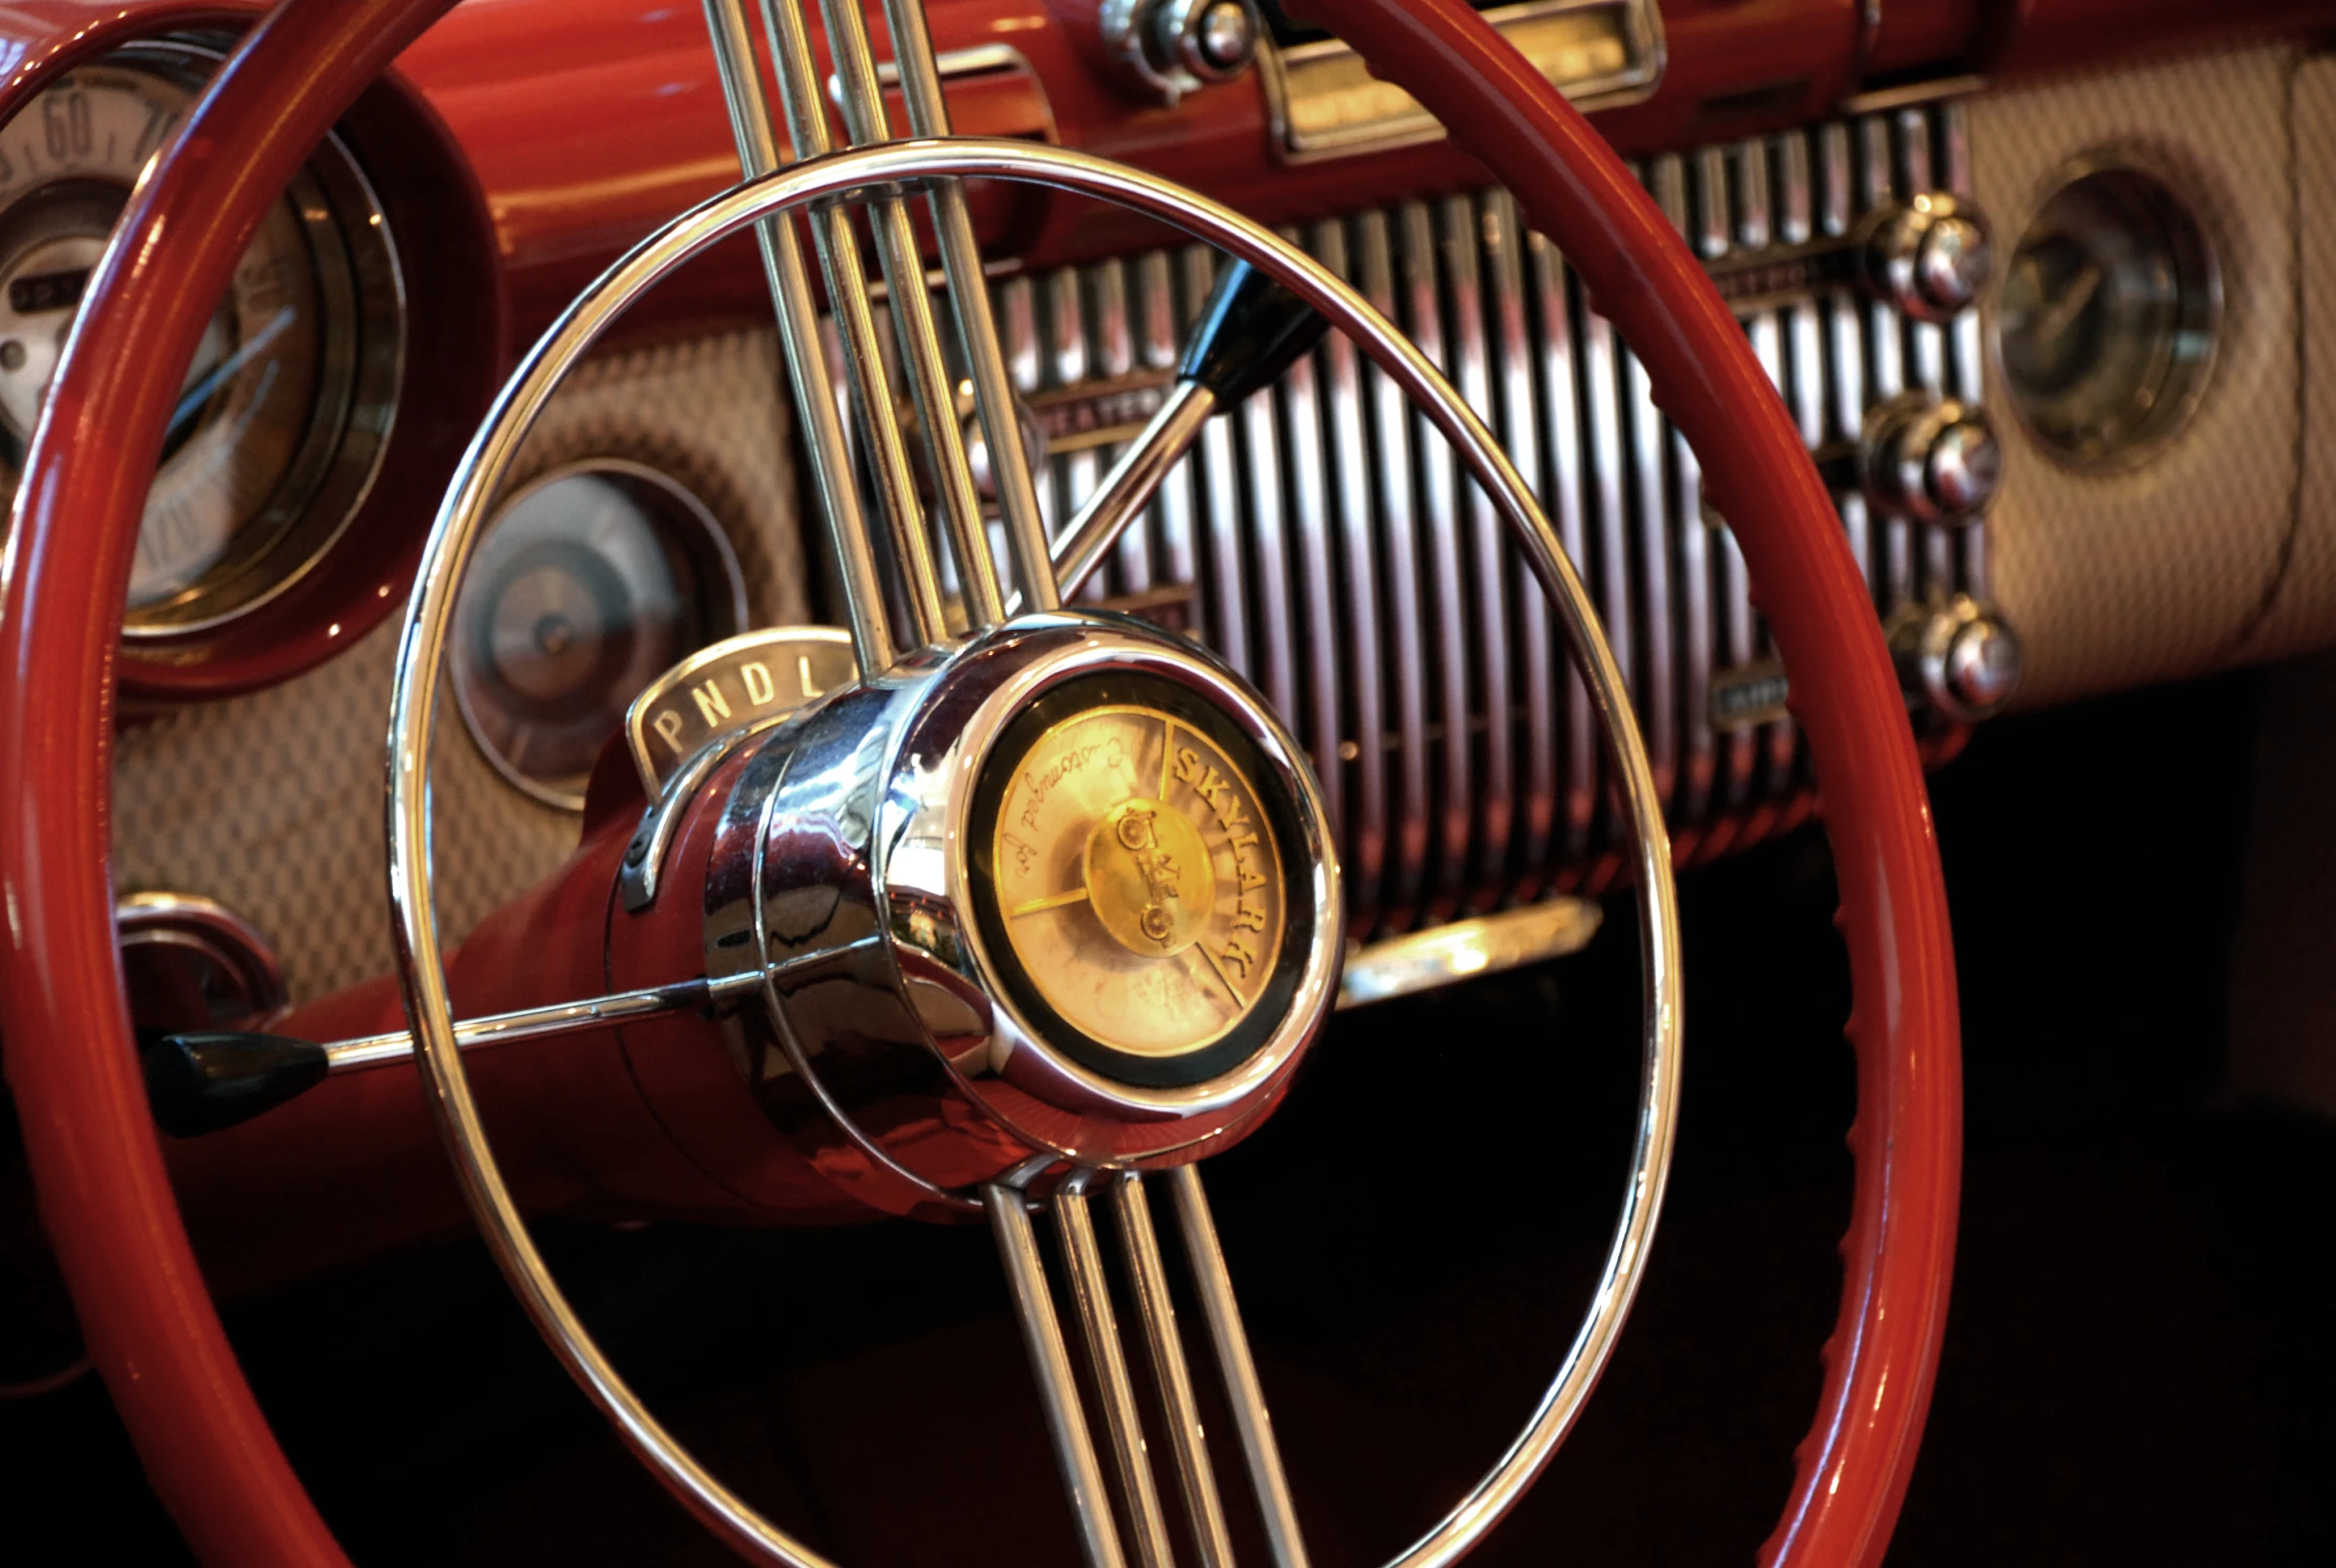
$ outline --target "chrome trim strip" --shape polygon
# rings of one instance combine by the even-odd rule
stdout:
[[[1345,781],[1341,765],[1343,629],[1332,564],[1331,487],[1317,378],[1318,355],[1302,357],[1285,375],[1279,388],[1290,446],[1290,472],[1296,536],[1299,601],[1313,610],[1300,618],[1305,635],[1305,709],[1283,710],[1294,732],[1302,737],[1316,763],[1315,774],[1337,842],[1348,839]],[[1252,402],[1264,403],[1274,394],[1270,391],[1254,395]]]
[[[1295,727],[1301,711],[1295,642],[1296,603],[1293,599],[1288,540],[1292,527],[1283,475],[1285,452],[1280,425],[1281,389],[1269,388],[1252,395],[1233,416],[1241,430],[1247,459],[1248,506],[1245,531],[1255,568],[1253,583],[1255,631],[1259,644],[1259,671],[1253,678],[1275,709]]]
[[[1383,911],[1399,926],[1413,919],[1425,892],[1434,810],[1429,775],[1427,672],[1417,493],[1411,456],[1412,412],[1400,389],[1374,367],[1365,367],[1377,449],[1379,494],[1386,521],[1388,621],[1394,631],[1392,682],[1396,696],[1401,784],[1394,879]],[[1385,318],[1397,319],[1394,240],[1389,214],[1374,210],[1357,219],[1361,293]]]
[[[1362,155],[1445,140],[1445,128],[1404,91],[1370,76],[1350,47],[1333,38],[1284,48],[1262,40],[1257,57],[1277,154],[1291,164]],[[1667,57],[1662,18],[1655,0],[1531,0],[1487,11],[1487,16],[1567,99],[1583,109],[1612,108],[1643,101],[1659,87]],[[1591,60],[1593,40],[1582,37],[1578,19],[1588,12],[1616,12],[1607,40],[1622,56],[1602,69]]]
[[[1328,391],[1332,450],[1336,461],[1337,528],[1347,584],[1348,679],[1354,705],[1355,789],[1353,807],[1341,817],[1352,921],[1362,926],[1385,900],[1390,806],[1385,706],[1386,652],[1381,639],[1375,508],[1362,366],[1354,345],[1342,335],[1330,334],[1318,353]],[[1354,283],[1344,223],[1332,219],[1316,226],[1313,251],[1331,273]],[[1340,771],[1341,749],[1316,757],[1317,772],[1325,779]]]
[[[1617,601],[1631,606],[1644,628],[1642,650],[1644,685],[1635,693],[1660,792],[1675,810],[1679,768],[1676,633],[1679,615],[1672,591],[1665,455],[1668,428],[1653,400],[1651,384],[1643,364],[1625,349],[1620,356],[1624,399],[1623,418],[1628,434],[1627,458],[1635,483],[1637,514],[1627,552],[1635,569],[1639,598]],[[1679,160],[1668,156],[1639,174],[1679,228]]]
[[[1512,829],[1514,781],[1510,634],[1504,569],[1508,540],[1489,497],[1475,483],[1465,483],[1468,550],[1452,552],[1455,583],[1468,576],[1476,637],[1462,739],[1480,768],[1472,801],[1476,844],[1475,864],[1468,875],[1478,900],[1500,896]],[[1480,211],[1475,197],[1456,194],[1441,204],[1442,258],[1454,326],[1448,370],[1462,395],[1487,426],[1498,426],[1491,347],[1488,337]],[[1533,471],[1525,457],[1509,448],[1509,456],[1521,472]],[[1470,735],[1480,713],[1484,722],[1481,752]],[[1450,471],[1455,465],[1446,457],[1436,471]]]
[[[1582,493],[1589,466],[1584,455],[1574,331],[1575,293],[1561,255],[1545,237],[1533,232],[1527,235],[1541,324],[1540,385],[1550,432],[1549,470],[1542,489],[1568,556],[1586,573],[1590,564]],[[1599,805],[1598,755],[1594,713],[1580,670],[1558,657],[1558,646],[1547,634],[1549,607],[1545,594],[1529,591],[1525,595],[1525,623],[1537,661],[1555,658],[1563,690],[1565,767],[1562,854],[1571,859],[1586,852]]]
[[[1515,849],[1508,852],[1507,883],[1546,862],[1555,822],[1559,790],[1558,730],[1560,719],[1555,653],[1545,598],[1535,589],[1516,546],[1503,535],[1497,539],[1502,602],[1515,605],[1517,622],[1514,638],[1503,637],[1503,655],[1522,677],[1523,767],[1515,777],[1523,788],[1513,819],[1522,824]],[[1497,189],[1484,196],[1481,217],[1494,318],[1498,325],[1500,398],[1498,427],[1506,450],[1549,508],[1553,490],[1543,450],[1546,427],[1539,405],[1535,356],[1526,285],[1528,239],[1521,213],[1507,191]],[[1494,730],[1506,735],[1516,729],[1496,706]],[[1489,513],[1491,499],[1475,489],[1476,505]]]
[[[1463,920],[1365,945],[1346,960],[1337,1007],[1343,1011],[1568,955],[1584,948],[1602,924],[1603,912],[1595,902],[1562,896],[1488,916]]]
[[[1419,442],[1414,459],[1423,479],[1424,514],[1421,518],[1426,574],[1433,605],[1429,625],[1437,646],[1432,666],[1439,703],[1433,712],[1442,732],[1441,794],[1436,807],[1437,824],[1433,890],[1428,907],[1431,918],[1449,918],[1457,909],[1467,881],[1467,858],[1472,830],[1473,788],[1466,569],[1460,535],[1459,482],[1454,456],[1415,408],[1410,417]],[[1424,357],[1451,378],[1453,362],[1443,330],[1438,245],[1432,214],[1424,202],[1412,201],[1398,209],[1405,328]]]

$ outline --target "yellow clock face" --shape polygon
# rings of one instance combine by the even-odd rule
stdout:
[[[1269,1034],[1286,1000],[1286,985],[1277,985],[1291,922],[1289,875],[1272,809],[1254,785],[1253,754],[1229,728],[1179,701],[1144,702],[1140,685],[1127,701],[1108,701],[1010,727],[992,763],[986,849],[992,905],[983,924],[1002,942],[1010,971],[1058,1023],[1123,1064],[1151,1064],[1128,1077],[1161,1082],[1160,1068],[1227,1055],[1218,1049]]]

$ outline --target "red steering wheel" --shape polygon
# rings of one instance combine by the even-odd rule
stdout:
[[[346,1563],[276,1444],[227,1345],[175,1208],[132,1043],[116,949],[109,853],[115,659],[133,546],[165,424],[209,312],[264,212],[334,122],[452,0],[285,1],[237,49],[167,157],[141,186],[97,278],[29,456],[0,580],[0,1015],[9,1075],[43,1210],[91,1349],[162,1498],[200,1557],[217,1565]],[[1945,897],[1917,755],[1878,627],[1825,487],[1745,337],[1684,244],[1613,153],[1532,67],[1460,0],[1308,0],[1302,7],[1354,46],[1377,74],[1408,89],[1517,195],[1647,366],[1657,399],[1700,457],[1707,490],[1740,539],[1757,597],[1793,677],[1793,708],[1812,749],[1840,886],[1855,1002],[1849,1028],[1858,1066],[1856,1180],[1842,1300],[1821,1406],[1765,1563],[1878,1563],[1911,1471],[1939,1350],[1954,1246],[1960,1134],[1959,1038]]]

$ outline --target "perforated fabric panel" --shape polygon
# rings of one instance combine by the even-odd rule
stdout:
[[[2336,55],[2302,62],[2292,77],[2292,120],[2298,217],[2298,254],[2301,259],[2303,431],[2297,524],[2289,561],[2258,627],[2242,652],[2252,658],[2269,658],[2336,643]]]
[[[2121,154],[2166,178],[2191,200],[2219,255],[2225,303],[2221,349],[2201,405],[2185,429],[2147,465],[2126,472],[2079,471],[2054,460],[2020,424],[1991,353],[1986,396],[2005,440],[2005,483],[1989,520],[1995,598],[2024,637],[2026,661],[2018,702],[2031,707],[2199,672],[2240,659],[2287,559],[2296,495],[2297,375],[2292,171],[2287,104],[2294,54],[2271,48],[2078,77],[1976,99],[1970,107],[1976,195],[1999,235],[1998,287],[2018,238],[2073,159],[2098,153]]]
[[[118,887],[195,892],[220,900],[252,920],[277,948],[294,999],[311,998],[390,969],[382,829],[385,736],[396,631],[394,622],[311,674],[249,697],[178,711],[125,731],[117,750],[115,845]],[[740,555],[756,624],[803,622],[810,611],[775,334],[757,331],[706,338],[593,361],[560,393],[524,449],[513,482],[583,457],[615,455],[657,468],[692,487],[723,523]],[[441,711],[434,777],[439,907],[450,940],[550,872],[575,847],[577,817],[529,799],[492,771],[450,701]]]

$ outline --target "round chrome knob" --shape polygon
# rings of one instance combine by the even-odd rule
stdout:
[[[1260,28],[1251,0],[1154,0],[1146,29],[1156,65],[1186,74],[1204,86],[1234,81],[1254,62]]]
[[[1977,210],[1942,192],[1927,192],[1875,216],[1865,237],[1864,260],[1867,281],[1874,291],[1908,315],[1926,322],[1943,323],[1978,301],[1992,270],[1992,246],[1987,226]]]
[[[1097,15],[1106,50],[1119,73],[1172,103],[1183,93],[1236,80],[1254,64],[1263,29],[1253,0],[1104,0]]]
[[[1246,0],[1202,0],[1196,5],[1163,7],[1163,14],[1177,11],[1186,13],[1175,38],[1177,62],[1204,82],[1226,82],[1242,74],[1254,61],[1258,37],[1258,19]]]
[[[1917,613],[1903,622],[1891,640],[1905,688],[1947,718],[1968,724],[1998,713],[2014,693],[2022,668],[2021,641],[1998,613],[1966,595],[1958,595],[1944,605]]]
[[[1877,506],[1927,524],[1969,521],[1985,509],[2001,482],[2001,446],[1983,409],[1957,400],[1936,401],[1916,396],[1884,405],[1869,416],[1863,438],[1863,472],[1869,499]]]

